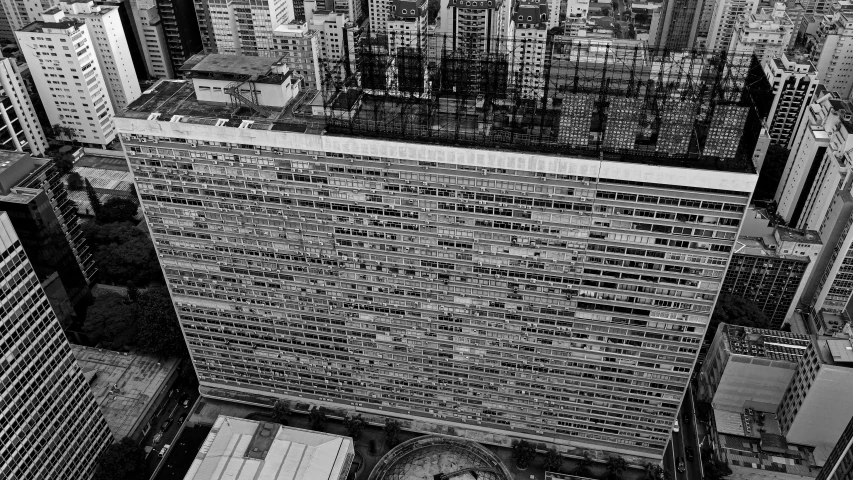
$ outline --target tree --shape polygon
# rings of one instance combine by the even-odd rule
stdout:
[[[73,171],[68,174],[67,178],[68,190],[73,191],[79,191],[84,189],[84,185],[82,177],[76,172]]]
[[[135,283],[131,280],[127,282],[126,288],[127,293],[127,297],[130,302],[135,302],[138,300],[139,292],[138,288],[137,288]]]
[[[105,292],[95,297],[94,302],[86,311],[85,320],[83,326],[83,331],[94,344],[100,344],[105,348],[112,350],[119,350],[135,341],[134,307],[128,303],[126,298],[116,293],[110,292]]]
[[[130,439],[126,437],[120,441],[109,445],[101,454],[97,461],[96,469],[94,473],[93,480],[141,480],[145,478],[146,468],[145,453],[142,447]]]
[[[399,442],[398,438],[400,430],[400,424],[395,420],[389,418],[385,420],[384,433],[384,438],[386,446],[390,449],[395,447]]]
[[[644,469],[644,473],[643,480],[663,480],[669,477],[669,473],[658,464],[654,464],[649,462],[645,464]]]
[[[732,471],[725,462],[723,462],[711,457],[709,461],[705,463],[704,470],[704,480],[720,480],[726,476],[730,475]]]
[[[344,424],[347,430],[348,434],[353,440],[357,440],[361,437],[365,427],[366,423],[361,414],[345,417]]]
[[[102,205],[99,197],[97,193],[92,186],[88,179],[84,179],[85,187],[86,191],[90,204],[92,208],[92,212],[97,216],[100,212]]]
[[[150,281],[160,279],[162,275],[156,254],[150,240],[142,234],[142,236],[134,238],[125,243],[104,245],[97,248],[94,255],[95,262],[98,267],[101,280],[106,283],[124,285],[131,281],[139,285],[147,285]]]
[[[287,401],[281,399],[277,399],[273,405],[272,413],[273,421],[282,425],[288,425],[291,412],[289,404]]]
[[[771,144],[768,149],[763,162],[752,200],[772,200],[777,189],[790,153],[790,151],[781,145]]]
[[[143,352],[166,357],[187,357],[188,353],[184,338],[168,290],[161,286],[152,286],[140,295],[135,305],[135,319],[137,324],[136,343],[137,349]]]
[[[514,441],[512,447],[512,457],[516,463],[516,467],[520,469],[526,469],[535,458],[537,454],[535,446],[525,440],[518,441]]]
[[[574,470],[573,475],[581,477],[591,477],[592,473],[591,468],[593,464],[592,460],[589,456],[585,451],[583,457],[577,461],[577,466]]]
[[[544,462],[544,469],[547,471],[556,472],[560,472],[563,462],[563,457],[556,449],[552,447],[547,450],[545,455]]]
[[[627,462],[621,456],[615,455],[608,456],[606,466],[608,474],[608,478],[612,480],[617,480],[622,478],[622,474],[627,468]]]
[[[76,128],[68,126],[64,126],[59,124],[51,125],[52,135],[53,137],[58,139],[61,137],[65,137],[68,141],[76,142],[78,132]]]
[[[138,210],[138,204],[129,198],[116,197],[112,197],[105,202],[96,213],[98,222],[103,224],[119,222],[136,222],[136,217]]]
[[[324,407],[314,407],[309,413],[309,425],[312,430],[320,431],[324,431],[328,418]]]
[[[721,294],[718,300],[710,321],[705,338],[710,341],[713,337],[718,325],[722,322],[732,325],[760,328],[773,328],[770,322],[756,304],[752,301],[746,298],[727,294]]]

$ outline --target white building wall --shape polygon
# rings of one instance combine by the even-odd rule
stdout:
[[[706,48],[710,50],[721,50],[729,48],[734,32],[738,14],[754,14],[758,8],[759,0],[720,0],[715,3],[708,35],[707,39]]]
[[[129,0],[137,30],[141,41],[141,48],[146,64],[147,71],[150,76],[160,78],[175,78],[169,54],[167,40],[163,29],[155,0]]]
[[[2,58],[0,62],[0,85],[4,94],[10,98],[12,106],[18,118],[18,126],[14,127],[23,132],[28,145],[21,145],[15,134],[11,136],[16,145],[16,149],[20,151],[27,151],[35,155],[42,155],[47,148],[47,140],[37,117],[30,98],[24,86],[16,65],[14,59]],[[8,121],[8,115],[3,111],[2,116],[8,128],[14,128]]]

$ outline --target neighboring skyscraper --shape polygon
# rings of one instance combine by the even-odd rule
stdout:
[[[816,480],[848,480],[853,478],[853,417],[851,419],[826,461]]]
[[[224,480],[220,466],[225,461],[228,465],[229,478],[235,480],[253,480],[259,478],[267,480],[341,480],[347,478],[354,456],[353,440],[348,437],[288,427],[273,423],[260,422],[219,415],[186,475],[184,480]]]
[[[0,477],[10,479],[90,479],[99,454],[113,440],[108,426],[90,391],[85,377],[75,361],[68,343],[30,264],[7,215],[0,211],[0,268],[4,295],[0,320],[3,336],[0,382],[0,394],[6,407],[0,411],[0,423],[3,433],[0,449]]]
[[[93,260],[81,231],[75,205],[69,199],[63,183],[50,159],[33,158],[26,154],[11,153],[3,155],[3,168],[0,172],[0,211],[6,211],[17,231],[27,254],[40,280],[46,280],[54,271],[58,274],[73,306],[89,296],[89,286],[96,271]]]
[[[770,228],[768,234],[757,237],[741,236],[735,244],[734,253],[724,279],[721,291],[751,300],[757,305],[776,328],[781,328],[782,324],[793,314],[806,284],[804,280],[810,278],[822,245],[819,235],[815,231],[801,232],[783,227]]]
[[[498,435],[520,430],[544,441],[660,458],[685,390],[757,175],[754,166],[763,160],[761,119],[767,114],[749,103],[766,89],[758,63],[746,81],[715,54],[688,54],[637,58],[636,70],[628,70],[629,52],[615,49],[607,64],[586,63],[590,75],[618,65],[625,81],[603,85],[577,73],[544,72],[555,86],[553,104],[524,110],[529,101],[506,87],[506,75],[470,81],[469,72],[500,72],[489,57],[463,64],[437,62],[437,81],[419,95],[388,95],[392,70],[354,72],[367,90],[348,79],[340,89],[328,91],[325,116],[300,123],[276,109],[244,119],[233,119],[233,103],[199,95],[208,82],[160,82],[128,109],[120,120],[123,144],[205,395],[242,392],[267,405],[270,398],[293,398],[413,419],[435,419]],[[701,90],[691,89],[693,72],[712,79],[724,70],[735,76]],[[662,105],[652,111],[615,88],[655,97]],[[665,72],[680,72],[664,77],[669,93],[637,91]],[[648,141],[639,121],[655,115],[656,141]],[[604,95],[611,108],[593,125],[595,104]],[[559,119],[560,129],[538,129],[548,118]],[[270,103],[275,98],[263,92],[256,100]],[[587,401],[592,396],[602,399],[593,409]]]
[[[342,79],[353,73],[357,66],[355,54],[363,33],[361,27],[353,23],[346,14],[328,10],[310,10],[306,12],[306,20],[309,29],[316,33],[319,50],[316,55],[319,60],[317,67],[322,78],[329,76],[336,79]],[[384,38],[376,38],[375,41],[385,52],[389,45]],[[403,35],[401,39],[409,36]]]
[[[41,19],[40,14],[58,3],[56,0],[0,0],[2,7],[3,16],[12,32],[20,30],[30,23]]]
[[[735,29],[730,43],[727,51],[746,54],[753,53],[762,64],[775,58],[780,57],[791,44],[794,26],[788,17],[783,3],[777,1],[773,8],[762,8],[756,13],[746,13],[738,15]]]
[[[103,74],[114,111],[119,111],[140,96],[141,92],[139,84],[117,6],[96,6],[92,0],[69,3],[62,2],[55,8],[61,10],[65,14],[66,18],[82,20],[86,23],[93,42],[97,60]]]
[[[848,98],[853,90],[853,23],[853,3],[846,1],[832,3],[832,8],[823,16],[817,28],[817,32],[809,38],[807,43],[811,56],[811,61],[815,65],[818,75],[818,80],[828,91],[837,93],[843,98]]]
[[[446,35],[448,44],[445,48],[452,51],[461,51],[467,54],[494,54],[503,53],[505,47],[503,44],[509,28],[509,12],[513,10],[512,0],[486,0],[474,2],[466,0],[448,0],[442,3],[440,32]],[[531,18],[531,22],[540,20]]]
[[[765,75],[774,92],[774,98],[769,115],[769,133],[773,143],[788,147],[798,130],[799,125],[803,120],[806,110],[811,103],[818,84],[818,74],[812,63],[805,57],[793,54],[784,54],[764,62]]]
[[[705,48],[718,51],[727,50],[730,48],[739,15],[753,14],[757,11],[759,4],[759,0],[715,0],[709,26],[707,40]]]
[[[16,35],[51,124],[74,130],[73,139],[89,146],[105,146],[114,140],[116,134],[113,121],[114,111],[108,96],[108,87],[95,53],[97,48],[90,33],[90,29],[84,21],[66,17],[63,11],[53,11],[42,16],[42,20],[30,24]]]
[[[35,155],[42,155],[47,147],[47,140],[35,112],[29,95],[25,88],[14,59],[0,58],[0,113],[0,149],[31,153]]]
[[[548,54],[546,46],[549,18],[547,0],[516,0],[510,21],[509,50],[513,57],[512,62],[513,68],[510,72],[509,86],[520,89],[520,93],[523,98],[541,101],[544,94],[545,81],[544,74],[544,64]]]
[[[388,45],[389,51],[403,55],[409,53],[417,55],[425,47],[427,20],[427,0],[394,0],[390,8],[387,26]],[[420,69],[426,74],[425,65]],[[419,82],[423,84],[423,75]],[[402,57],[398,57],[398,61],[402,61]]]
[[[203,46],[196,10],[202,3],[207,4],[207,0],[203,0],[194,6],[192,0],[157,0],[157,8],[166,38],[173,72],[179,72],[182,65],[193,55],[201,51]],[[229,3],[227,8],[223,2],[219,6],[232,13],[231,21],[235,22],[236,26],[226,23],[228,29],[234,28],[234,35],[243,40],[245,44],[250,45],[256,41],[266,44],[271,43],[272,31],[275,27],[262,29],[256,32],[247,29],[245,23],[252,24],[254,18],[262,24],[269,21],[266,17],[270,12],[263,7],[264,0],[257,3],[244,1],[243,5],[237,2]],[[247,49],[242,52],[247,55],[257,54],[252,49]],[[219,19],[221,23],[227,19]]]
[[[781,429],[788,442],[814,446],[827,444],[832,445],[838,441],[845,428],[845,423],[839,420],[853,417],[853,402],[841,401],[839,399],[853,398],[853,341],[849,338],[821,337],[814,336],[805,355],[799,361],[797,371],[788,388],[777,412]]]
[[[320,33],[312,29],[305,23],[292,23],[277,27],[274,32],[273,43],[275,56],[280,56],[293,71],[304,79],[306,88],[319,90],[322,82],[320,59],[321,58],[320,45],[318,40]]]
[[[195,3],[196,17],[204,20],[199,22],[202,26],[196,29],[204,32],[207,38],[203,42],[208,53],[232,54],[254,56],[270,56],[276,48],[273,43],[274,31],[280,26],[296,20],[292,0],[235,0],[225,3],[206,0],[201,0]],[[166,2],[186,2],[190,0],[157,0],[161,3]],[[173,52],[173,61],[177,72],[181,66],[175,60]],[[165,14],[161,5],[160,13],[166,20]],[[185,59],[190,57],[186,54]],[[169,30],[167,25],[167,36]]]
[[[156,0],[131,0],[133,16],[140,39],[142,52],[149,75],[156,78],[175,78],[174,72],[169,54],[169,46],[158,9]]]

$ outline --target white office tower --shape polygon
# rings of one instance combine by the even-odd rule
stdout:
[[[787,50],[791,43],[793,36],[794,26],[787,14],[785,4],[778,2],[771,8],[762,8],[756,13],[746,13],[738,15],[736,27],[728,51],[746,54],[753,53],[761,63],[780,56]]]
[[[39,20],[41,13],[47,10],[59,2],[55,0],[0,0],[0,5],[2,5],[2,15],[8,23],[10,30],[14,32],[21,29],[30,23]]]
[[[296,19],[292,0],[232,0],[225,2],[198,0],[195,5],[198,18],[206,18],[208,10],[212,21],[212,28],[207,32],[215,46],[217,53],[256,56],[274,56],[273,32],[280,26],[288,24]]]
[[[841,97],[848,98],[853,90],[853,3],[847,0],[834,3],[829,7],[830,11],[822,16],[816,32],[809,38],[808,45],[811,56],[811,60],[817,69],[819,82],[829,91],[838,93]]]
[[[136,25],[135,29],[140,40],[141,48],[149,75],[159,78],[174,78],[174,73],[169,54],[168,42],[164,31],[156,0],[130,0],[133,19]]]
[[[391,53],[399,52],[401,48],[416,52],[417,50],[425,47],[427,20],[427,0],[394,0],[390,9],[387,27],[388,48]]]
[[[549,18],[547,0],[516,0],[510,23],[510,34],[508,38],[508,50],[511,57],[511,64],[509,84],[520,91],[521,96],[526,99],[541,100],[544,94],[545,83],[543,66],[547,55],[546,43]]]
[[[118,7],[114,6],[96,6],[92,0],[69,3],[62,2],[55,8],[59,9],[64,13],[66,18],[81,20],[87,24],[95,49],[96,56],[105,80],[114,111],[120,111],[141,95],[141,91],[120,17]]]
[[[361,29],[351,21],[346,14],[324,9],[320,10],[312,8],[315,2],[305,2],[305,9],[306,21],[310,30],[316,32],[319,49],[317,55],[319,59],[319,72],[322,77],[329,75],[334,78],[339,79],[346,75],[347,69],[353,72],[356,68],[356,50],[354,46],[358,44],[361,33]]]
[[[305,82],[304,87],[308,89],[319,89],[322,84],[322,78],[321,74],[319,32],[312,30],[307,23],[292,23],[285,25],[281,25],[275,29],[273,39],[274,55],[282,58],[295,74],[300,75]]]
[[[763,65],[766,78],[773,88],[774,99],[768,116],[770,137],[773,143],[788,147],[798,128],[799,124],[802,120],[818,85],[817,72],[812,63],[804,55],[790,54],[783,55],[769,59]]]
[[[707,50],[727,50],[731,44],[738,18],[740,15],[756,13],[759,4],[759,0],[717,0],[714,4],[707,39],[705,45]]]
[[[96,49],[88,26],[83,20],[67,18],[62,11],[43,14],[41,21],[32,23],[16,33],[17,38],[51,125],[57,125],[74,129],[73,138],[85,145],[96,146],[105,146],[115,139],[114,110],[109,99],[107,83],[97,60]]]
[[[112,440],[111,432],[91,392],[87,381],[74,359],[67,340],[6,213],[0,212],[0,284],[2,292],[2,312],[0,316],[0,366],[0,397],[3,407],[0,411],[0,478],[22,480],[65,479],[85,480],[91,478],[99,454]]]
[[[38,120],[29,95],[25,88],[14,59],[0,58],[0,113],[0,149],[31,153],[35,155],[42,155],[47,147],[47,142],[42,128]]]

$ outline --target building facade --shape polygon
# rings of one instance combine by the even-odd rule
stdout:
[[[828,457],[821,471],[817,476],[817,480],[847,480],[853,477],[853,417],[851,419],[835,446]]]
[[[157,0],[157,9],[166,39],[172,71],[179,72],[182,65],[193,55],[201,51],[203,46],[197,14],[197,9],[202,2],[195,4],[190,0]],[[240,11],[239,17],[244,20],[248,15],[248,6],[240,7],[235,4],[234,9]],[[251,39],[251,33],[246,31],[242,28],[238,28],[238,33],[245,36],[248,43]],[[269,42],[270,32],[265,30],[265,41]],[[256,15],[258,7],[253,4],[252,12]]]
[[[30,23],[36,21],[40,20],[40,14],[58,3],[57,1],[49,0],[2,0],[1,4],[3,16],[10,32],[14,32],[20,30]],[[10,40],[14,40],[14,35]]]
[[[0,262],[4,300],[0,320],[4,369],[0,375],[0,392],[5,402],[15,408],[4,408],[0,414],[0,459],[0,476],[11,479],[38,480],[49,478],[72,478],[85,480],[91,478],[99,454],[112,441],[111,432],[94,399],[82,372],[75,362],[69,345],[30,264],[7,215],[0,212]]]
[[[724,50],[730,47],[738,21],[740,15],[756,14],[759,4],[758,0],[720,0],[715,2],[707,2],[712,4],[712,12],[710,16],[710,21],[708,26],[707,39],[704,43],[704,47],[710,50]]]
[[[41,21],[32,23],[16,34],[50,123],[70,130],[72,134],[64,133],[65,138],[73,139],[85,145],[96,146],[106,146],[115,139],[114,111],[108,95],[108,87],[96,54],[96,46],[87,24],[82,20],[67,18],[62,10],[44,14]]]
[[[848,98],[853,90],[853,23],[853,3],[843,0],[833,3],[827,12],[817,12],[816,16],[819,21],[815,34],[809,36],[807,43],[812,62],[815,66],[818,73],[818,82],[829,91],[837,93],[843,98]]]
[[[92,39],[97,60],[102,72],[114,111],[119,111],[140,96],[141,91],[119,13],[119,8],[115,6],[96,6],[94,1],[83,2],[79,1],[72,3],[61,2],[56,8],[61,9],[67,18],[85,21]]]
[[[794,25],[787,15],[784,3],[776,2],[773,8],[761,8],[755,13],[743,13],[737,16],[736,25],[728,48],[730,52],[747,53],[754,53],[762,64],[780,56],[790,47],[794,32]]]
[[[769,132],[773,143],[789,147],[808,106],[811,102],[818,85],[818,74],[813,64],[805,57],[785,53],[779,56],[767,60],[764,64],[765,75],[773,87],[774,97],[769,116]]]
[[[268,403],[270,398],[291,398],[565,444],[660,458],[697,355],[756,177],[753,169],[711,170],[445,145],[420,146],[405,141],[316,134],[309,125],[265,128],[272,120],[259,116],[254,123],[216,119],[228,105],[173,105],[167,100],[192,85],[162,81],[122,115],[122,140],[202,386],[207,395],[223,389]],[[612,142],[629,126],[627,119],[613,124]],[[706,152],[719,151],[720,145],[708,143]]]
[[[195,3],[196,15],[202,25],[200,29],[207,36],[202,42],[207,52],[253,56],[270,56],[275,49],[273,41],[275,29],[296,20],[292,0],[265,0],[257,1],[239,0],[224,2],[213,0],[203,0]],[[181,2],[185,0],[157,0]]]
[[[148,75],[157,78],[175,78],[169,53],[169,47],[162,20],[159,13],[156,0],[130,0],[130,2],[137,33],[140,38],[140,44]]]
[[[310,28],[307,23],[292,23],[275,28],[273,42],[275,56],[281,57],[296,74],[302,76],[305,82],[305,88],[319,90],[322,84],[320,57],[321,59],[320,45],[318,39],[320,33]]]
[[[44,153],[47,147],[47,141],[29,95],[21,77],[14,59],[0,58],[0,118],[2,122],[0,126],[0,149],[31,153],[36,156]]]
[[[494,54],[503,53],[504,45],[500,45],[509,32],[509,14],[514,7],[509,0],[500,0],[477,2],[472,2],[464,0],[448,0],[446,4],[442,3],[440,32],[447,36],[449,45],[445,48],[452,50],[457,50],[471,54]]]

